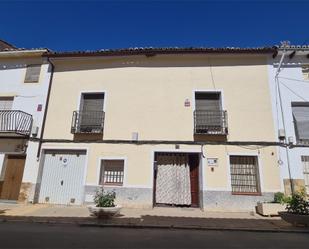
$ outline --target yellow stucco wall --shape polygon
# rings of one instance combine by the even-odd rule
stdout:
[[[193,141],[194,90],[221,90],[223,95],[223,107],[228,113],[228,126],[229,130],[228,141],[275,141],[275,137],[267,75],[266,56],[200,56],[175,55],[171,56],[112,58],[100,58],[54,61],[56,68],[54,75],[44,138],[51,139],[74,139],[70,131],[73,110],[78,110],[81,91],[105,91],[105,114],[104,139],[117,139],[130,140],[132,132],[139,132],[139,140],[178,140]],[[98,173],[99,157],[127,157],[126,167],[126,186],[152,187],[153,181],[153,152],[157,150],[175,151],[175,145],[152,145],[104,144],[95,143],[83,144],[56,144],[43,144],[43,147],[68,148],[88,148],[88,156],[86,185],[98,184]],[[204,146],[203,172],[202,181],[206,189],[230,190],[228,154],[253,154],[259,156],[261,182],[263,192],[280,190],[280,180],[275,147],[267,147],[254,150],[237,146],[209,145]],[[196,145],[181,145],[179,151],[201,152],[201,147]],[[213,172],[206,162],[206,157],[214,157],[219,159],[219,166],[215,168]],[[187,98],[191,101],[191,107],[185,107],[184,103]]]
[[[86,185],[98,185],[100,161],[103,158],[115,159],[122,158],[126,160],[125,169],[125,176],[124,187],[130,187],[153,188],[153,158],[154,152],[159,152],[163,151],[170,152],[192,152],[201,153],[201,146],[195,145],[180,145],[180,148],[176,150],[174,145],[141,145],[119,144],[95,144],[91,143],[75,144],[57,144],[51,143],[49,144],[44,144],[43,148],[54,148],[69,149],[78,148],[87,149],[87,158]],[[230,190],[229,155],[254,155],[258,157],[260,174],[260,181],[263,192],[271,192],[280,190],[280,182],[279,167],[277,163],[276,147],[267,147],[254,150],[254,147],[247,149],[238,146],[216,145],[208,145],[203,147],[203,153],[206,158],[201,158],[201,178],[201,182],[204,186],[204,190]],[[214,167],[214,172],[207,164],[207,158],[218,158],[218,166]]]
[[[269,90],[267,78],[266,57],[215,57],[210,59],[204,56],[159,56],[150,58],[142,57],[134,57],[126,59],[94,59],[86,61],[79,60],[73,61],[56,61],[56,70],[54,76],[45,132],[45,138],[56,138],[73,139],[70,128],[73,111],[78,109],[81,91],[106,91],[105,112],[104,139],[131,139],[132,132],[139,132],[139,140],[193,140],[193,128],[194,90],[223,90],[223,108],[228,111],[229,132],[228,141],[274,141],[274,131]],[[184,103],[187,98],[191,103],[191,107],[184,107]],[[213,78],[209,65],[211,60]]]

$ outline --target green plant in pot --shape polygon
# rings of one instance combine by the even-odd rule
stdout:
[[[297,193],[293,194],[291,198],[288,202],[287,208],[286,209],[288,213],[296,214],[301,215],[309,215],[309,203],[306,199],[304,194],[301,192],[299,193]]]
[[[101,189],[97,190],[94,198],[94,202],[97,208],[98,207],[115,207],[115,203],[116,193],[113,191],[105,193],[102,187]]]
[[[115,204],[116,197],[116,193],[113,191],[109,192],[105,192],[103,188],[101,188],[96,191],[94,198],[94,204],[96,205],[90,205],[88,208],[91,213],[99,218],[108,218],[113,216],[119,213],[121,208],[120,206]]]
[[[280,215],[282,219],[294,225],[296,225],[309,226],[309,203],[306,199],[306,194],[304,190],[298,192],[293,194],[290,198],[287,203],[286,212],[280,212]]]

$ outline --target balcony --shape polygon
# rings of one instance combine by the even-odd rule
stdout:
[[[205,135],[227,135],[228,133],[227,118],[227,112],[225,111],[217,111],[198,110],[194,111],[194,134]]]
[[[32,115],[29,114],[22,111],[16,110],[0,110],[0,134],[2,135],[9,136],[13,135],[14,136],[30,136],[32,126],[32,122],[33,120]]]
[[[74,134],[99,134],[103,133],[104,122],[104,118],[105,114],[103,111],[74,111],[73,114],[72,118],[71,133]]]

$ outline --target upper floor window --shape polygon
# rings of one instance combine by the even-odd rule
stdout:
[[[104,104],[104,93],[83,93],[81,97],[80,107],[79,110],[73,113],[72,125],[71,129],[72,133],[103,133],[104,115],[104,110],[103,112]]]
[[[294,124],[295,131],[297,142],[298,143],[309,143],[309,102],[293,102],[292,105],[292,109]]]
[[[304,66],[302,68],[302,72],[304,80],[309,80],[309,65]]]
[[[227,134],[226,119],[226,112],[222,110],[221,97],[221,92],[195,92],[195,110],[194,114],[195,126],[195,134]]]
[[[11,110],[12,108],[14,97],[0,97],[0,110]]]
[[[35,83],[39,82],[41,67],[41,65],[28,65],[26,69],[26,73],[24,82],[27,83]]]

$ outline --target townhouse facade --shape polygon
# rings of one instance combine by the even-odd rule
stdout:
[[[309,50],[309,46],[294,46],[286,45],[280,47],[269,64],[269,75],[271,96],[272,100],[275,126],[278,133],[278,141],[281,141],[289,145],[282,147],[278,147],[278,160],[281,170],[282,188],[286,194],[291,194],[293,188],[294,192],[305,188],[308,196],[309,190],[309,99],[309,57],[308,59]]]
[[[64,204],[79,205],[92,202],[95,192],[99,187],[116,192],[118,204],[129,207],[178,206],[198,207],[207,210],[252,210],[258,201],[271,201],[275,192],[282,190],[278,160],[278,149],[277,132],[274,120],[269,82],[269,62],[275,52],[273,48],[257,48],[189,49],[168,48],[164,49],[135,49],[88,52],[68,52],[58,53],[48,52],[44,54],[53,65],[54,70],[51,85],[42,146],[39,157],[39,166],[32,169],[30,182],[35,190],[28,200],[37,203]]]
[[[41,129],[44,115],[47,93],[50,77],[50,68],[48,62],[41,56],[48,49],[20,49],[4,41],[0,41],[0,173],[0,199],[6,201],[27,201],[34,191],[32,182],[33,172],[37,171],[39,163],[37,161],[38,142],[30,140],[33,139],[40,139]]]

